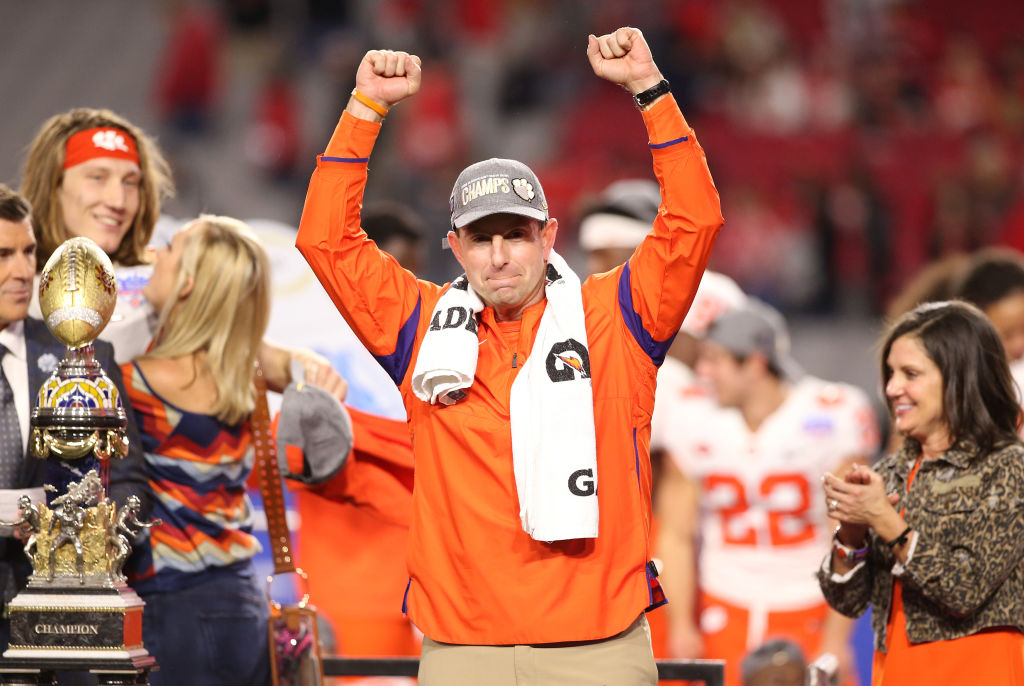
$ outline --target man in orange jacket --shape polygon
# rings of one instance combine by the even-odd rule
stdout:
[[[412,506],[413,474],[412,448],[403,422],[347,408],[353,426],[353,449],[343,470],[324,484],[295,489],[296,502],[303,524],[297,553],[299,566],[308,573],[308,590],[322,617],[327,620],[334,634],[333,652],[347,656],[418,655],[420,640],[399,608],[407,577],[404,563]]]
[[[656,372],[689,307],[722,221],[719,201],[701,148],[675,103],[640,31],[625,27],[600,37],[590,36],[587,54],[595,74],[629,90],[643,114],[663,202],[651,232],[626,264],[581,283],[553,248],[557,228],[535,174],[523,163],[496,158],[472,165],[461,173],[452,192],[449,243],[465,274],[446,287],[417,280],[367,239],[358,224],[368,160],[387,109],[420,89],[420,59],[402,52],[369,51],[358,67],[355,90],[311,181],[296,244],[354,331],[399,385],[408,414],[416,464],[405,605],[410,618],[425,635],[419,676],[421,684],[605,683],[654,684],[657,678],[644,611],[664,601],[650,562],[651,477],[648,451]]]

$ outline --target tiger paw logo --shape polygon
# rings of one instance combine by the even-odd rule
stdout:
[[[117,291],[117,285],[115,277],[100,265],[96,265],[94,269],[94,274],[99,285],[105,292],[112,295],[116,295]]]
[[[532,185],[526,178],[518,178],[512,180],[513,189],[517,196],[527,201],[530,201],[536,196]]]
[[[570,339],[554,344],[548,354],[546,361],[546,370],[549,377],[553,382],[569,381],[577,379],[589,379],[591,375],[589,353],[586,347],[575,339]]]
[[[130,152],[123,135],[114,130],[107,129],[95,133],[92,138],[93,146],[111,151],[119,150],[125,152]]]

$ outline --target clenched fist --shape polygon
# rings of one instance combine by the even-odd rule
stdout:
[[[363,95],[385,107],[389,107],[418,92],[421,82],[421,61],[419,57],[402,51],[380,50],[371,50],[365,54],[358,67],[356,77],[356,89]],[[361,103],[356,103],[356,107],[362,107]],[[367,107],[366,112],[373,112]]]
[[[592,34],[588,37],[588,46],[587,55],[595,75],[612,82],[621,85],[635,95],[659,83],[663,77],[653,60],[650,50],[640,30],[632,27],[622,27],[614,32],[597,37]]]

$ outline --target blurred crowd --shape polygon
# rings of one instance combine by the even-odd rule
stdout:
[[[791,314],[844,315],[862,322],[898,316],[924,300],[959,296],[976,303],[990,316],[1024,379],[1020,255],[978,250],[996,244],[1024,250],[1024,42],[1024,11],[990,0],[963,6],[948,0],[495,0],[166,0],[165,31],[149,95],[160,145],[167,153],[179,192],[166,220],[208,211],[284,222],[282,244],[293,254],[290,227],[297,225],[314,160],[349,97],[356,65],[369,47],[402,49],[423,57],[424,77],[421,93],[391,110],[374,153],[366,207],[399,200],[414,227],[377,226],[365,211],[363,225],[389,253],[423,278],[443,282],[454,276],[455,263],[438,246],[450,217],[448,200],[454,178],[468,163],[493,156],[520,158],[536,171],[560,227],[557,249],[579,268],[586,262],[580,222],[601,203],[603,190],[616,180],[652,177],[644,126],[631,102],[617,87],[594,77],[585,57],[586,36],[626,24],[642,29],[683,111],[707,152],[726,220],[709,267],[735,280],[742,291]],[[975,282],[1002,264],[1014,314],[1002,321],[990,311],[1007,293]],[[339,364],[340,356],[329,359],[353,385],[349,403],[384,413],[359,396],[359,369]],[[387,495],[408,501],[412,466],[402,463]],[[337,512],[311,509],[308,500],[298,505],[306,522],[339,521]],[[393,553],[404,541],[383,551],[404,580],[404,570]],[[315,346],[314,333],[294,327],[303,344]],[[413,641],[403,620],[394,624],[404,642]],[[370,538],[362,518],[345,523]],[[347,651],[358,652],[355,640],[338,634]],[[404,537],[405,530],[388,520],[389,533]],[[342,564],[324,553],[324,569]],[[834,369],[826,376],[837,379],[849,370]],[[312,296],[295,290],[305,307]],[[769,661],[785,650],[770,646]]]
[[[1022,182],[1021,136],[1024,124],[1024,13],[988,0],[966,7],[944,0],[926,3],[913,0],[706,0],[630,2],[417,0],[281,3],[264,0],[224,0],[220,3],[172,2],[171,30],[157,80],[156,102],[175,139],[204,133],[233,82],[224,50],[242,48],[258,56],[264,73],[254,94],[245,158],[277,182],[294,182],[300,194],[313,156],[325,142],[305,130],[302,122],[336,116],[347,98],[354,66],[368,47],[386,46],[415,52],[424,58],[425,76],[422,96],[392,113],[367,198],[401,197],[435,225],[443,226],[451,180],[468,161],[491,156],[517,156],[534,166],[562,223],[561,246],[575,245],[573,217],[616,177],[649,175],[643,128],[614,86],[587,78],[584,36],[608,26],[633,25],[643,29],[710,157],[728,221],[711,266],[734,277],[746,291],[791,312],[874,314],[928,260],[998,242],[1024,247],[1024,208],[1016,194]],[[301,76],[311,70],[321,76],[316,87],[328,111],[311,115]]]

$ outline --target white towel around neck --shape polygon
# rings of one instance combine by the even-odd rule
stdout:
[[[523,529],[535,540],[551,541],[598,537],[597,463],[590,361],[580,281],[564,260],[551,250],[546,275],[546,305],[532,349],[511,387],[510,405],[513,463]],[[470,393],[476,367],[479,344],[476,316],[485,306],[463,275],[453,282],[436,304],[414,368],[411,390],[424,403],[452,405]]]

